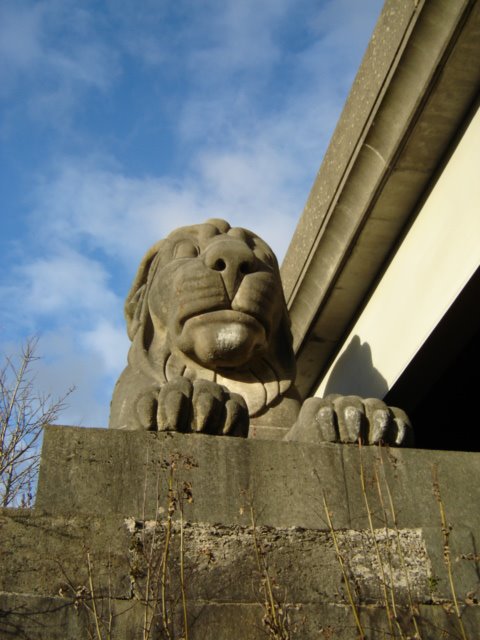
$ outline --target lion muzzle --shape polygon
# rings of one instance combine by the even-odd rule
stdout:
[[[242,312],[230,310],[221,310],[202,314],[187,320],[177,341],[177,346],[183,353],[204,366],[212,368],[238,368],[251,360],[254,353],[266,348],[267,340],[264,326],[252,316]]]

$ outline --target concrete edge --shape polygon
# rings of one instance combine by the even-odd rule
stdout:
[[[480,52],[480,41],[477,36],[480,20],[478,3],[470,1],[457,2],[413,3],[388,0],[383,10],[282,266],[282,277],[291,317],[298,368],[297,384],[303,397],[308,395],[333,357],[338,342],[352,321],[424,193],[470,108],[480,85],[480,74],[471,66],[472,51]],[[380,215],[389,210],[388,220],[382,220],[381,233],[370,223],[379,217],[377,202],[382,198]],[[444,110],[439,126],[438,107],[449,96],[449,108]],[[363,241],[370,251],[357,251]],[[340,298],[336,294],[336,287],[344,292]],[[407,186],[398,183],[407,176]],[[309,364],[312,359],[316,361],[313,369]]]

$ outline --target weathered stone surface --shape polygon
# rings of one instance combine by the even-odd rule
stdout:
[[[277,261],[269,246],[249,230],[232,227],[224,220],[210,220],[205,223],[177,229],[150,249],[142,261],[125,305],[128,334],[132,342],[127,365],[116,385],[111,404],[110,427],[123,430],[176,431],[279,439],[289,432],[289,439],[318,442],[356,442],[360,437],[364,443],[376,444],[380,441],[393,445],[411,445],[411,427],[405,415],[390,409],[380,400],[363,400],[354,396],[338,399],[326,399],[312,413],[313,399],[306,411],[300,411],[299,395],[294,384],[295,366],[289,318],[284,298]]]
[[[72,596],[75,589],[80,585],[88,585],[88,566],[90,561],[97,585],[104,593],[110,585],[112,597],[129,598],[131,591],[127,550],[132,537],[119,517],[46,516],[29,510],[19,510],[3,509],[0,513],[0,564],[2,568],[0,575],[0,591],[52,597],[62,593],[65,597]]]
[[[33,640],[85,640],[89,631],[95,633],[93,616],[85,610],[74,611],[72,602],[62,598],[28,597],[20,594],[10,595],[0,593],[0,608],[2,615],[0,622],[0,632],[4,638],[27,638]],[[264,617],[264,610],[261,604],[225,603],[191,603],[189,610],[189,639],[194,640],[263,640],[268,637]],[[300,640],[351,640],[359,636],[351,608],[347,605],[308,604],[303,606],[287,607],[291,637]],[[111,640],[144,640],[142,607],[137,603],[117,601],[110,602],[113,616]],[[419,607],[418,626],[424,640],[437,640],[443,637],[461,638],[458,621],[440,605]],[[384,607],[358,606],[358,615],[369,640],[384,640],[388,631],[387,615]],[[463,611],[462,620],[468,638],[476,638],[480,627],[480,611],[478,607],[468,607]],[[413,633],[414,629],[407,612],[399,611],[399,620],[403,629]],[[100,608],[101,615],[105,615],[104,609]]]
[[[224,220],[210,220],[205,223],[178,229],[152,247],[142,261],[125,305],[128,334],[132,341],[128,365],[117,382],[111,405],[110,426],[117,429],[140,429],[181,431],[246,436],[248,431],[249,415],[257,431],[280,437],[295,420],[299,404],[293,385],[295,368],[288,317],[276,259],[271,249],[253,233],[240,228],[232,228]]]
[[[229,438],[213,438],[199,434],[136,432],[51,426],[45,432],[36,507],[53,514],[82,513],[102,515],[114,513],[141,518],[155,516],[157,481],[165,488],[169,462],[173,456],[178,458],[176,478],[192,482],[195,501],[185,506],[191,521],[248,525],[247,515],[239,513],[246,493],[254,498],[260,524],[279,527],[301,526],[307,528],[317,528],[323,511],[322,496],[324,491],[330,507],[335,508],[335,525],[341,528],[362,528],[367,525],[360,479],[361,463],[365,468],[367,489],[374,509],[378,510],[378,495],[373,480],[374,464],[378,467],[379,478],[386,474],[397,509],[399,525],[413,528],[430,526],[439,513],[432,491],[432,466],[437,465],[442,492],[452,518],[469,528],[480,525],[480,518],[476,506],[480,501],[480,486],[474,480],[480,469],[480,459],[478,454],[407,449],[361,448],[356,445],[316,444]]]
[[[88,638],[97,638],[93,613],[80,603],[72,598],[60,597],[31,596],[23,594],[12,594],[0,593],[0,637],[7,639],[38,640],[84,640]],[[102,637],[106,637],[106,630],[103,624],[107,621],[110,609],[114,617],[112,640],[145,640],[142,627],[142,614],[131,601],[98,599],[96,604]]]
[[[0,591],[50,597],[61,595],[67,599],[89,588],[89,577],[93,580],[97,597],[130,600],[145,592],[148,570],[164,555],[168,522],[113,518],[62,518],[29,513],[9,513],[5,510],[0,519],[2,537]],[[257,563],[257,551],[268,564],[270,577],[280,592],[280,600],[286,598],[293,603],[337,602],[342,588],[342,573],[330,532],[294,528],[248,527],[185,523],[182,529],[177,521],[170,530],[168,567],[171,592],[180,593],[179,568],[182,559],[186,577],[186,593],[189,601],[253,603],[262,598],[262,574]],[[395,590],[398,603],[407,602],[405,576],[408,571],[411,593],[417,602],[428,602],[431,597],[430,585],[433,575],[421,531],[401,529],[401,554],[397,546],[394,532],[375,531],[375,540],[380,549],[380,559],[392,572],[387,581]],[[336,539],[359,598],[366,602],[377,602],[382,596],[379,567],[370,532],[345,530],[336,532]],[[406,562],[405,568],[399,563],[402,555]]]
[[[322,445],[229,438],[215,438],[199,435],[49,427],[45,434],[37,502],[37,509],[50,515],[83,514],[106,518],[116,514],[136,520],[156,519],[159,505],[165,510],[171,461],[175,461],[174,479],[178,487],[190,482],[194,502],[184,504],[184,519],[191,523],[246,527],[250,526],[249,505],[253,504],[258,525],[283,529],[292,527],[328,531],[324,503],[324,496],[336,530],[366,531],[370,526],[365,497],[375,529],[398,527],[415,545],[424,544],[431,564],[431,576],[440,578],[441,597],[449,597],[443,554],[439,507],[433,493],[432,466],[437,466],[441,493],[449,522],[456,523],[450,543],[456,573],[465,593],[477,589],[476,562],[461,557],[477,557],[476,539],[480,526],[480,486],[472,480],[479,472],[480,458],[477,454],[403,449],[366,448],[361,450],[355,445]],[[392,515],[388,494],[392,497],[394,511]],[[365,486],[362,490],[362,470]]]
[[[438,503],[433,494],[432,464],[437,466],[442,503],[452,527],[449,537],[449,554],[456,593],[465,626],[473,635],[479,624],[478,536],[480,487],[474,482],[480,462],[479,455],[336,445],[318,445],[231,438],[213,438],[203,435],[48,427],[45,436],[37,507],[33,512],[4,510],[0,517],[0,637],[84,639],[94,626],[93,602],[104,625],[111,609],[114,613],[112,638],[144,639],[143,630],[146,609],[161,601],[162,565],[168,577],[166,599],[169,618],[175,621],[179,638],[183,623],[182,574],[190,638],[264,638],[269,617],[265,604],[265,584],[271,583],[279,622],[288,615],[292,639],[329,638],[350,640],[357,635],[348,593],[348,585],[368,638],[382,638],[389,625],[384,596],[394,600],[403,631],[414,635],[408,601],[412,597],[424,638],[437,638],[436,632],[459,633],[444,558],[444,541]]]

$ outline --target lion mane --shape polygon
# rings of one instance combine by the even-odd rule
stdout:
[[[110,427],[124,429],[164,429],[159,422],[157,403],[163,389],[181,379],[214,383],[235,397],[242,397],[248,410],[251,437],[281,437],[294,421],[299,407],[298,395],[294,386],[295,366],[289,318],[283,293],[277,261],[269,246],[256,235],[242,228],[233,228],[224,220],[213,219],[201,224],[179,228],[153,246],[143,258],[125,303],[125,313],[128,335],[131,341],[127,366],[117,382],[111,404]]]

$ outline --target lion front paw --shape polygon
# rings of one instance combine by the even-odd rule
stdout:
[[[303,404],[296,422],[286,436],[285,440],[309,442],[331,442],[354,443],[360,441],[364,444],[387,444],[397,446],[411,446],[413,442],[413,431],[407,415],[400,409],[393,407],[389,407],[379,399],[363,399],[357,396],[336,396],[332,395],[324,398],[309,398]]]
[[[248,435],[249,419],[247,407],[243,398],[238,394],[232,393],[225,387],[210,381],[200,379],[192,382],[186,378],[179,377],[163,385],[158,394],[156,416],[157,430],[163,431],[198,432],[210,434],[246,437]]]

